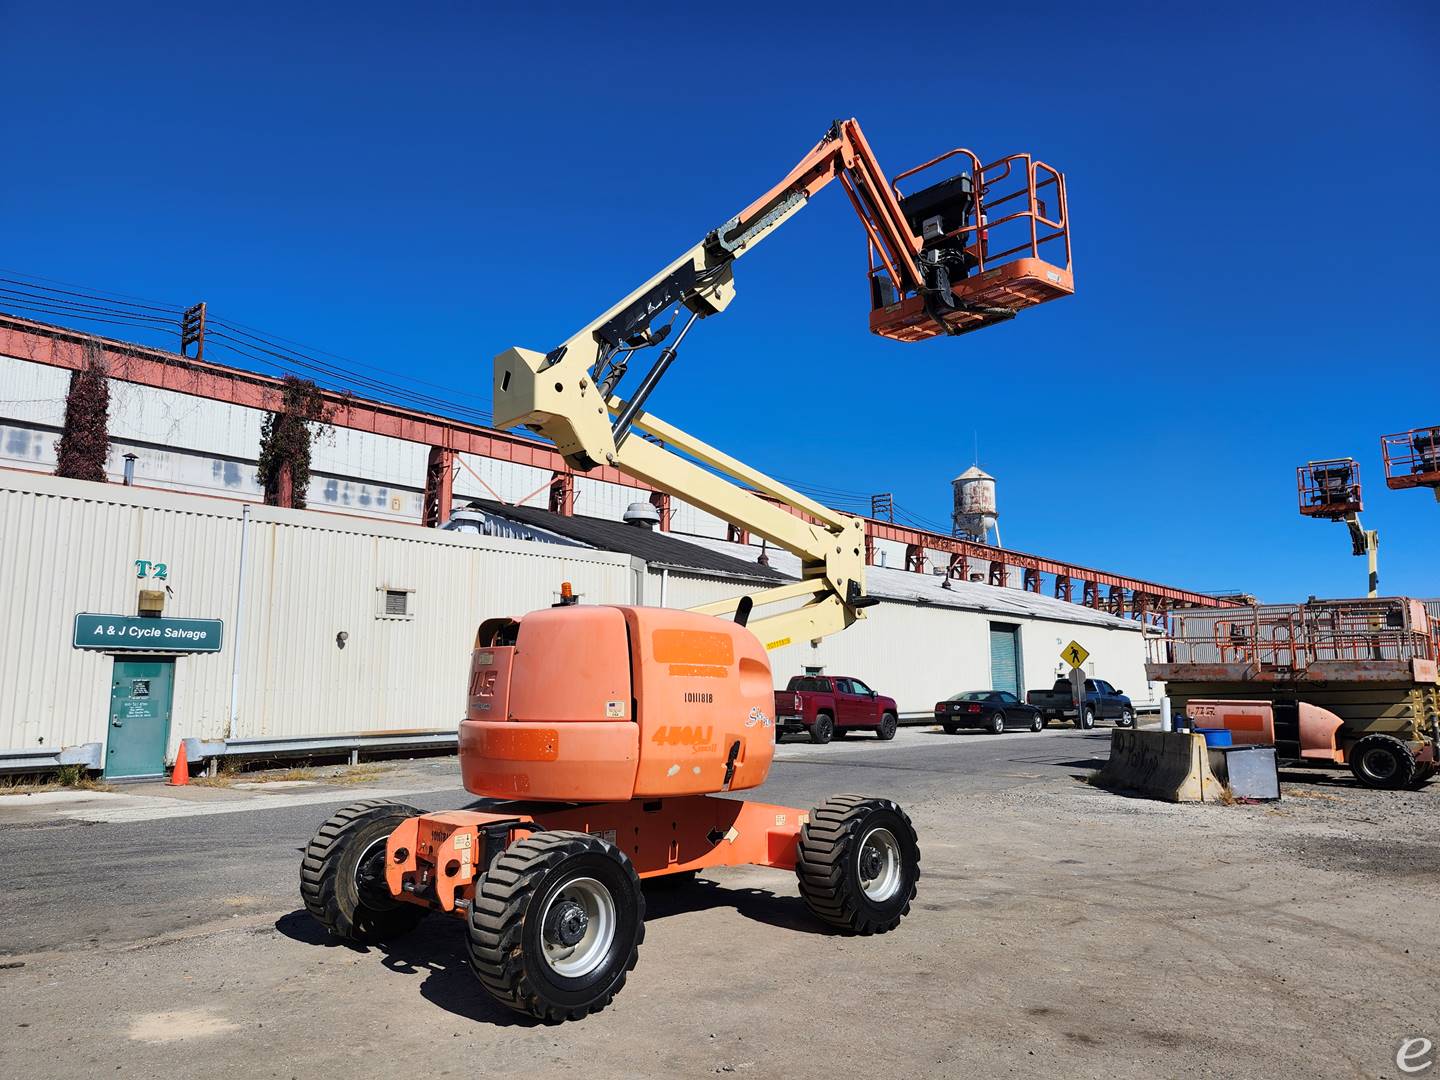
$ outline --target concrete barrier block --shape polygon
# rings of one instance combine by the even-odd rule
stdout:
[[[1173,802],[1218,802],[1222,800],[1223,786],[1211,770],[1204,737],[1190,733],[1124,729],[1112,730],[1110,757],[1095,779],[1098,786],[1126,790]]]

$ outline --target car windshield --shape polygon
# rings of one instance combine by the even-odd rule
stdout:
[[[946,700],[953,702],[960,701],[982,701],[987,700],[990,693],[989,691],[974,691],[970,692],[965,692],[954,695]]]

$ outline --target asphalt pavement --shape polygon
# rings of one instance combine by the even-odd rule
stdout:
[[[135,942],[207,922],[220,913],[238,916],[298,903],[297,878],[300,853],[318,825],[337,808],[356,799],[382,796],[427,810],[462,808],[476,802],[460,785],[457,760],[443,757],[406,763],[369,785],[328,789],[321,785],[233,802],[240,794],[218,789],[195,801],[123,797],[62,801],[24,808],[21,795],[0,798],[0,863],[9,869],[0,881],[0,904],[7,916],[0,937],[0,956]],[[908,727],[886,744],[863,732],[821,747],[792,736],[782,743],[766,785],[738,795],[808,809],[834,794],[890,795],[905,805],[948,795],[993,793],[1021,782],[1094,766],[1108,754],[1109,730],[1082,733],[1061,727],[1036,734],[962,732],[954,736]],[[6,824],[7,809],[12,817],[25,808],[24,824]]]

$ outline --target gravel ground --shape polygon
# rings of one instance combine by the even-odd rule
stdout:
[[[1401,1077],[1394,1056],[1405,1038],[1440,1038],[1434,923],[1440,889],[1433,825],[1440,785],[1415,793],[1362,793],[1337,778],[1308,776],[1287,782],[1281,804],[1174,806],[1109,793],[1080,782],[1082,769],[1028,764],[1015,757],[996,790],[927,792],[910,806],[922,839],[924,875],[912,914],[897,932],[869,939],[827,934],[806,915],[790,874],[759,868],[716,871],[693,887],[653,893],[640,964],[612,1007],[575,1025],[539,1027],[488,1002],[466,967],[458,922],[434,918],[412,937],[367,952],[331,945],[294,903],[221,897],[184,929],[134,941],[6,958],[24,966],[0,971],[0,1022],[7,1075],[44,1078],[99,1075],[389,1078],[404,1070],[430,1075],[851,1077],[1064,1076],[1075,1077]],[[906,802],[904,771],[893,771],[889,793]],[[55,830],[68,845],[91,829]],[[94,897],[94,904],[125,905],[124,894]],[[1041,744],[1015,742],[1016,754],[1034,755]]]

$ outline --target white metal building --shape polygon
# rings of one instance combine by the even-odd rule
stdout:
[[[225,499],[76,481],[0,468],[0,586],[9,603],[0,667],[0,768],[31,769],[72,761],[103,769],[121,757],[128,763],[111,774],[157,772],[185,738],[192,759],[223,753],[274,754],[292,749],[451,745],[463,706],[471,641],[480,619],[549,606],[565,579],[590,603],[644,603],[688,606],[752,590],[753,549],[711,540],[702,556],[658,566],[624,552],[472,535],[362,518],[273,508]],[[1059,647],[1074,636],[1090,650],[1095,672],[1146,700],[1143,633],[1139,624],[1033,594],[961,582],[943,590],[939,578],[873,567],[870,591],[883,599],[866,620],[839,636],[774,652],[776,683],[810,668],[855,675],[899,700],[902,712],[923,713],[949,692],[990,686],[996,677],[996,650],[1011,650],[1021,688],[1048,685],[1057,671]],[[89,620],[79,640],[80,614],[102,616],[123,635],[143,590],[162,593],[166,620],[219,620],[212,652],[184,652],[166,642],[139,652],[119,648]],[[776,570],[785,572],[787,555],[772,552]],[[148,711],[165,714],[148,727],[140,722]],[[736,557],[716,562],[716,548]]]

